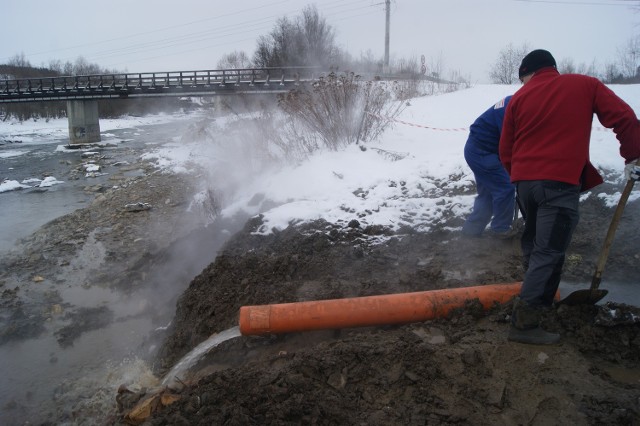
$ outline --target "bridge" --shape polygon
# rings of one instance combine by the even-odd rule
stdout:
[[[313,80],[320,71],[316,67],[285,67],[283,68],[260,68],[142,73],[133,73],[26,78],[22,79],[0,80],[0,103],[121,98],[159,96],[212,96],[224,94],[279,92],[285,92],[305,82]]]
[[[59,101],[67,101],[70,142],[77,144],[96,142],[100,141],[100,133],[97,100],[102,99],[172,96],[211,96],[239,94],[284,93],[308,83],[319,77],[319,69],[315,67],[283,67],[281,68],[257,68],[143,73],[118,73],[110,74],[46,77],[0,80],[0,103]]]

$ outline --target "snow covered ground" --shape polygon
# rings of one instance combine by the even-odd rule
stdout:
[[[450,190],[471,184],[473,176],[463,157],[463,148],[468,135],[468,128],[478,115],[507,95],[514,93],[521,86],[497,85],[479,85],[472,88],[451,93],[412,99],[410,104],[378,141],[360,146],[353,145],[336,152],[328,151],[318,152],[303,163],[267,170],[242,183],[242,189],[235,192],[224,204],[223,214],[230,215],[242,211],[252,214],[264,213],[264,225],[259,232],[268,233],[274,228],[283,229],[289,224],[319,219],[346,224],[356,214],[363,225],[384,225],[397,229],[405,224],[426,231],[447,212],[464,216],[470,211],[475,195],[452,195]],[[607,171],[605,178],[612,182],[622,182],[624,162],[618,152],[619,144],[613,132],[605,128],[594,118],[591,147],[592,162],[603,171]],[[198,161],[206,167],[217,169],[228,167],[220,160],[220,153],[198,145],[180,145],[162,148],[150,155],[165,167],[184,167],[185,159]],[[640,114],[640,85],[613,85],[612,89]],[[239,164],[235,164],[227,176],[237,175]],[[629,201],[640,198],[640,191],[635,190]],[[582,196],[599,196],[598,187],[592,192]],[[610,204],[616,204],[617,196],[608,196]]]

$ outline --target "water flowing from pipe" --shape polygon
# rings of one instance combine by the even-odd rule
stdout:
[[[176,378],[185,373],[192,367],[205,355],[212,349],[222,343],[233,338],[241,336],[239,326],[236,326],[219,333],[211,335],[208,339],[199,344],[198,346],[188,353],[176,364],[174,366],[162,380],[162,386],[169,386],[174,383]]]

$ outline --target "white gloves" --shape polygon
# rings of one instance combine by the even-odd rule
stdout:
[[[640,180],[640,166],[638,160],[640,159],[636,159],[626,165],[624,171],[626,180],[632,180],[636,181]]]

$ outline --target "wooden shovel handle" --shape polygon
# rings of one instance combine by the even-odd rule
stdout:
[[[597,263],[596,270],[593,277],[590,289],[594,290],[598,288],[601,282],[602,275],[609,253],[617,227],[635,182],[634,180],[630,179],[627,182],[619,200],[611,222]],[[640,166],[640,157],[635,164]]]

